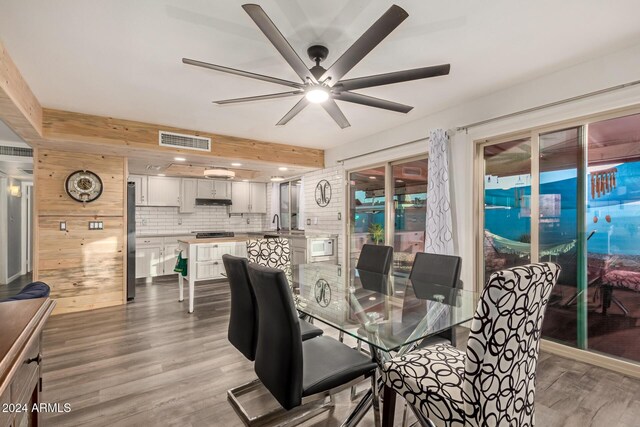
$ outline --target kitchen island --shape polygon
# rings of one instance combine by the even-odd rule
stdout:
[[[184,301],[184,281],[188,281],[189,293],[189,313],[192,313],[194,308],[194,290],[196,281],[211,280],[220,279],[224,277],[224,267],[222,261],[222,256],[226,254],[237,256],[246,257],[246,249],[247,235],[242,236],[215,238],[191,238],[181,239],[178,241],[180,253],[182,257],[187,259],[187,275],[178,274],[179,297],[179,301]]]

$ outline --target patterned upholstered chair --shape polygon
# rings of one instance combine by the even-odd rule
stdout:
[[[289,239],[278,237],[276,238],[266,238],[251,240],[247,241],[247,256],[250,262],[269,267],[276,268],[283,270],[288,281],[292,283],[292,269],[290,244]]]
[[[471,327],[466,353],[448,344],[439,344],[412,352],[386,363],[383,370],[385,385],[385,405],[392,409],[395,396],[392,390],[404,397],[419,418],[430,419],[436,426],[457,427],[504,426],[521,427],[534,426],[534,403],[536,371],[542,323],[549,297],[559,275],[560,267],[553,263],[540,263],[506,269],[492,274],[481,295]]]

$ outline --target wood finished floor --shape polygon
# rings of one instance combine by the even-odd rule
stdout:
[[[150,283],[139,283],[135,302],[126,306],[55,316],[47,324],[43,341],[44,402],[71,403],[71,412],[66,414],[48,414],[44,419],[44,426],[130,426],[139,425],[170,426],[238,426],[242,424],[226,400],[226,390],[255,378],[252,367],[227,341],[226,334],[229,306],[229,295],[227,282],[199,283],[193,315],[186,313],[187,303],[177,303],[177,286],[174,279],[162,278]],[[537,425],[546,427],[561,426],[637,426],[640,419],[640,380],[635,380],[609,371],[548,354],[542,354],[540,359],[536,405]],[[351,407],[346,391],[337,396],[337,406],[333,413],[323,413],[305,425],[337,426]],[[370,412],[360,425],[373,426],[373,418]],[[397,426],[401,419],[398,406]]]

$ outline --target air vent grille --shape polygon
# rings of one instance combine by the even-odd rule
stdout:
[[[171,132],[159,131],[159,145],[176,148],[193,150],[204,151],[211,151],[211,139],[203,137],[197,136],[174,133]]]
[[[8,146],[0,146],[0,155],[10,156],[25,157],[33,157],[33,149],[29,148],[18,147]]]

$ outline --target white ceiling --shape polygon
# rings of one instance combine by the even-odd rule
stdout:
[[[407,115],[337,101],[353,127],[341,131],[318,105],[309,107],[283,128],[274,125],[296,102],[295,98],[266,101],[234,106],[213,106],[211,100],[280,92],[288,88],[182,64],[182,56],[296,81],[297,77],[241,8],[242,1],[178,0],[83,0],[0,0],[0,37],[43,106],[144,121],[218,133],[319,148],[329,148],[397,126],[436,111],[636,43],[640,35],[640,2],[636,0],[601,1],[595,0],[482,1],[478,0],[441,1],[396,0],[411,16],[345,77],[349,78],[451,62],[450,76],[361,90],[359,92],[415,106]],[[326,66],[339,57],[393,2],[388,1],[348,0],[299,1],[289,0],[258,1],[299,54],[311,66],[305,52],[309,45],[322,42],[331,50]]]

